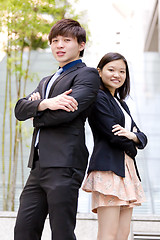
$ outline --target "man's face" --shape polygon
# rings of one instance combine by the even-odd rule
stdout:
[[[62,67],[68,63],[75,60],[79,59],[80,50],[81,51],[84,49],[85,45],[85,43],[83,42],[79,44],[77,41],[77,39],[75,38],[63,36],[58,35],[57,37],[53,38],[51,44],[51,48],[53,55],[58,62],[59,62],[59,66]]]

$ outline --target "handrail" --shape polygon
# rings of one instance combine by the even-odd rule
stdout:
[[[147,232],[135,232],[133,233],[134,237],[133,239],[135,240],[139,240],[137,239],[142,240],[159,240],[160,238],[160,232],[154,233],[156,232],[151,233],[153,232],[145,233]]]

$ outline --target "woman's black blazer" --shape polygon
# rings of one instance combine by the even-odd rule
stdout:
[[[135,132],[140,142],[137,146],[133,141],[128,139],[124,137],[114,135],[112,131],[112,126],[116,124],[120,124],[123,128],[125,125],[125,118],[123,113],[121,109],[118,104],[107,88],[105,91],[99,90],[96,101],[94,105],[88,120],[93,133],[94,141],[94,148],[91,157],[88,172],[95,171],[95,170],[100,171],[112,171],[116,174],[122,177],[125,177],[124,157],[124,153],[125,153],[132,158],[135,164],[136,169],[138,177],[140,178],[138,172],[135,160],[135,157],[137,153],[137,148],[142,149],[146,146],[147,142],[147,138],[145,134],[141,132],[131,117],[132,121],[131,128],[132,131],[134,126],[137,128],[137,132]],[[131,116],[129,109],[125,101],[121,102],[122,107],[126,110],[129,115]]]

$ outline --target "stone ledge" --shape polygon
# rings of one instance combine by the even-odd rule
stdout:
[[[97,230],[97,215],[92,213],[78,213],[77,216],[77,223],[75,231],[78,240],[96,240]],[[147,215],[145,216],[133,216],[132,221],[132,225],[131,229],[132,229],[129,239],[133,239],[132,236],[132,232],[135,233],[155,233],[160,232],[160,216],[157,216]],[[16,217],[17,213],[16,212],[12,212],[0,211],[0,239],[7,240],[13,240],[13,234]],[[49,219],[47,218],[45,223],[44,232],[43,230],[42,240],[50,239],[51,234],[50,229],[49,223]]]
[[[132,221],[151,222],[160,222],[160,216],[156,215],[137,215],[132,217]],[[88,219],[93,220],[97,220],[97,215],[93,213],[77,213],[77,218],[80,220],[87,220],[85,219],[90,220]],[[0,218],[16,218],[17,212],[7,211],[0,211]]]

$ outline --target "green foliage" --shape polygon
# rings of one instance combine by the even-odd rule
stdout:
[[[56,21],[60,19],[65,18],[66,14],[73,13],[73,9],[71,8],[71,4],[66,0],[57,1],[53,0],[5,0],[7,1],[0,0],[0,10],[1,14],[0,19],[1,26],[6,26],[8,30],[8,40],[12,41],[12,45],[14,45],[16,49],[27,46],[33,46],[33,49],[39,48],[47,48],[47,36],[49,32],[51,27]]]

